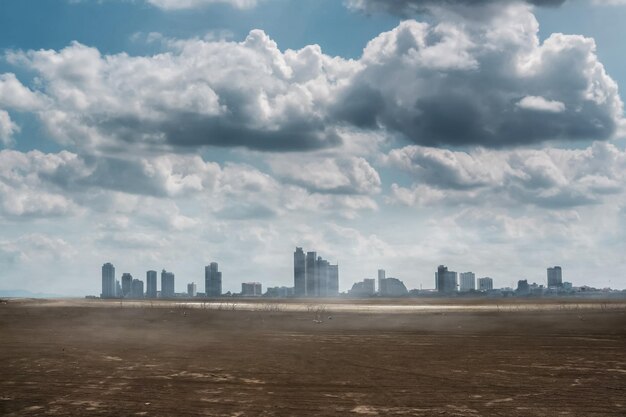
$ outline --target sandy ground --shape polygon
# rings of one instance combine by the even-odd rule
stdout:
[[[192,415],[243,416],[367,415],[394,416],[626,416],[626,307],[621,303],[586,302],[587,308],[573,303],[543,303],[543,308],[509,301],[508,308],[425,309],[392,314],[388,312],[341,309],[333,304],[311,304],[299,310],[283,308],[281,303],[259,303],[258,309],[192,308],[178,304],[126,304],[79,300],[47,302],[12,301],[0,305],[0,414],[11,416],[48,415],[70,416],[113,415],[187,416]]]

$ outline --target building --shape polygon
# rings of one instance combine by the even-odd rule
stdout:
[[[122,292],[122,296],[123,298],[127,298],[131,296],[132,283],[133,279],[132,275],[129,273],[123,273],[121,278]]]
[[[384,286],[384,281],[386,277],[386,273],[384,269],[379,269],[378,272],[378,290],[379,294],[387,293],[386,292],[386,291],[383,286]]]
[[[307,295],[306,278],[306,255],[301,247],[296,247],[294,254],[294,291],[296,296],[300,297],[304,297]]]
[[[219,271],[217,262],[213,262],[205,268],[205,293],[207,297],[220,297],[222,294],[222,273]]]
[[[493,290],[493,279],[488,277],[483,277],[485,278],[479,278],[478,281],[478,290],[481,291],[486,291]]]
[[[530,284],[529,284],[527,280],[519,280],[517,286],[516,293],[520,295],[526,295],[530,294],[531,290]]]
[[[294,288],[292,287],[286,287],[282,286],[284,287],[271,287],[267,288],[266,292],[264,295],[265,297],[276,298],[284,298],[293,297],[294,295]]]
[[[305,253],[302,248],[296,247],[294,254],[294,291],[296,296],[301,297],[333,297],[339,295],[339,277],[338,264],[333,265],[313,251]]]
[[[555,288],[563,286],[562,279],[562,270],[560,266],[555,266],[551,268],[547,268],[547,284],[548,288]]]
[[[115,267],[110,263],[105,263],[102,267],[102,287],[101,298],[116,298],[116,290]]]
[[[459,292],[467,292],[472,291],[476,289],[475,278],[475,274],[472,272],[459,273]]]
[[[192,282],[192,283],[187,284],[187,295],[190,297],[196,297],[197,293],[197,288],[196,284]]]
[[[122,288],[119,280],[116,280],[116,297],[121,298],[122,296]]]
[[[380,294],[381,296],[392,297],[399,297],[403,296],[408,295],[408,291],[406,287],[403,282],[396,278],[390,277],[382,280],[383,285],[384,293]]]
[[[306,257],[305,270],[306,292],[306,297],[318,297],[319,295],[318,273],[317,254],[316,252],[307,252]]]
[[[244,296],[261,296],[262,294],[262,284],[258,282],[249,282],[247,283],[242,283],[242,288],[241,295]]]
[[[152,270],[146,272],[146,285],[147,286],[146,293],[146,297],[149,298],[157,298],[157,272]]]
[[[357,297],[372,297],[375,293],[375,285],[376,279],[364,279],[363,281],[354,283],[352,287],[349,291],[349,295]]]
[[[143,298],[144,296],[144,282],[138,279],[133,279],[131,284],[131,288],[130,297],[136,299]]]
[[[164,268],[161,273],[161,298],[171,298],[175,297],[175,275],[171,272],[167,272]]]
[[[447,267],[443,265],[440,265],[435,275],[435,280],[436,288],[439,293],[451,293],[456,292],[457,280],[457,273],[453,271],[448,271]]]

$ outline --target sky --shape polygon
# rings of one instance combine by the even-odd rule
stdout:
[[[444,264],[454,271],[492,277],[496,287],[515,286],[519,279],[545,284],[547,267],[561,265],[565,282],[626,289],[626,123],[623,106],[626,77],[626,1],[614,0],[394,0],[5,0],[0,3],[0,287],[75,296],[100,293],[101,264],[112,261],[119,277],[123,271],[143,280],[148,269],[174,271],[177,292],[193,281],[204,292],[204,266],[218,261],[226,291],[240,292],[241,282],[260,281],[265,286],[293,286],[293,251],[297,245],[339,264],[340,291],[382,269],[411,288],[433,288],[436,265]]]

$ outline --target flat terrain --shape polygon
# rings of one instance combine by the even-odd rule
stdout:
[[[0,415],[17,416],[42,415],[77,416],[101,415],[124,416],[139,415],[162,416],[208,415],[227,416],[379,415],[384,416],[626,416],[626,306],[598,301],[579,306],[573,303],[541,309],[509,302],[504,309],[431,310],[402,313],[334,311],[332,303],[324,308],[313,305],[300,311],[282,309],[279,305],[259,305],[258,311],[222,308],[187,308],[173,303],[153,306],[148,303],[123,304],[86,301],[62,302],[11,301],[0,305]]]

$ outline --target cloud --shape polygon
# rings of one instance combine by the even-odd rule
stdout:
[[[201,146],[242,147],[264,151],[311,151],[342,147],[357,132],[400,136],[423,146],[474,145],[505,147],[555,140],[604,140],[615,136],[624,125],[623,108],[617,85],[607,74],[596,55],[594,40],[576,35],[551,34],[542,44],[538,37],[538,24],[528,5],[508,4],[484,21],[477,22],[457,14],[437,13],[432,24],[408,20],[370,40],[358,61],[328,56],[316,44],[284,52],[262,31],[253,29],[243,42],[210,39],[164,40],[165,52],[151,56],[103,55],[96,49],[75,42],[62,50],[14,51],[7,55],[9,62],[36,71],[39,83],[35,92],[26,89],[22,95],[34,96],[24,108],[32,107],[51,136],[63,145],[77,147],[87,153],[124,153],[128,150],[193,150]],[[21,85],[12,75],[5,84]]]
[[[558,101],[553,101],[547,100],[540,96],[526,96],[520,100],[517,104],[518,108],[534,111],[539,111],[555,113],[560,113],[565,111],[565,106],[562,102]]]
[[[519,205],[558,209],[602,203],[613,195],[621,195],[624,191],[626,160],[626,152],[606,143],[597,142],[584,150],[572,150],[549,148],[538,150],[523,149],[503,151],[478,149],[466,152],[411,146],[391,151],[385,159],[386,164],[411,174],[416,182],[409,188],[392,184],[389,201],[411,206],[450,204],[481,206],[488,202],[493,206],[514,207]]]
[[[380,191],[381,181],[379,174],[363,157],[315,157],[302,155],[294,156],[289,158],[279,157],[270,158],[269,163],[272,170],[279,178],[303,187],[312,192],[338,194],[375,194]]]
[[[433,25],[407,20],[391,31],[382,34],[369,42],[360,61],[361,69],[340,92],[333,109],[338,118],[363,129],[379,129],[400,135],[417,144],[428,146],[479,145],[496,148],[536,143],[557,139],[573,140],[606,139],[613,137],[624,124],[622,103],[617,85],[607,74],[596,56],[594,40],[576,35],[551,34],[542,44],[537,37],[538,23],[527,6],[511,5],[499,9],[499,13],[485,22],[460,21],[458,17]]]
[[[20,111],[33,111],[41,108],[44,104],[45,99],[42,95],[35,92],[24,86],[16,77],[14,73],[6,73],[4,74],[0,74],[0,106]]]
[[[63,192],[57,189],[45,187],[39,175],[55,171],[61,166],[69,162],[76,155],[66,152],[62,152],[58,154],[44,154],[38,151],[33,151],[25,154],[17,151],[4,150],[0,152],[0,212],[13,217],[55,217],[79,213],[79,208]]]
[[[0,109],[0,144],[5,144],[3,145],[8,146],[13,143],[13,135],[20,130],[19,126],[12,121],[8,112]]]
[[[90,149],[121,150],[132,144],[155,148],[178,147],[182,148],[209,145],[230,147],[239,146],[262,150],[304,150],[336,146],[341,142],[335,128],[326,122],[326,108],[336,84],[355,66],[347,60],[325,56],[317,45],[309,46],[297,51],[281,52],[275,43],[261,30],[253,30],[243,42],[228,42],[221,40],[204,40],[170,41],[168,52],[149,57],[133,57],[123,54],[104,56],[96,49],[75,43],[59,51],[17,51],[9,54],[8,60],[37,72],[42,82],[42,91],[52,103],[38,114],[50,134],[61,143]]]
[[[493,5],[501,5],[507,3],[526,3],[537,6],[558,6],[564,3],[566,0],[466,0],[396,0],[392,1],[382,0],[346,0],[347,7],[353,10],[363,11],[368,13],[383,12],[407,17],[426,12],[435,8],[445,8],[458,6],[463,7],[481,7]]]

